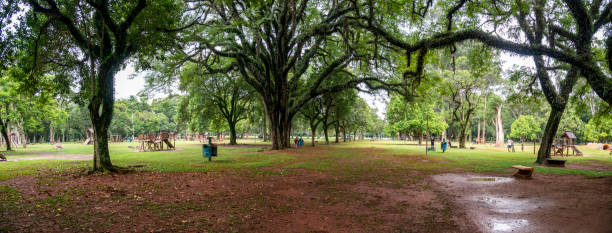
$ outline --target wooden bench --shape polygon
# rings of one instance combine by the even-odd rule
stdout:
[[[514,173],[514,176],[522,178],[530,178],[532,175],[534,171],[534,168],[532,167],[528,167],[520,165],[515,165],[511,167],[517,169],[516,173]]]
[[[547,158],[547,163],[545,163],[549,166],[560,167],[565,167],[564,163],[565,165],[566,160],[558,159]]]

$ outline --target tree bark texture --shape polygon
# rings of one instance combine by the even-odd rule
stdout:
[[[504,147],[504,133],[503,129],[502,112],[503,105],[501,104],[496,107],[496,118],[495,122],[496,134],[496,147]]]

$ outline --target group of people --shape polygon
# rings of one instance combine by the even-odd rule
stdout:
[[[294,140],[295,148],[297,149],[299,147],[303,146],[303,142],[304,143],[302,138],[300,137],[298,138],[297,136]]]
[[[448,148],[448,146],[451,146],[451,142],[449,140],[447,143],[446,139],[442,139],[441,148],[443,152],[444,153]],[[431,147],[427,150],[431,151],[435,151],[435,137],[431,137]]]
[[[510,151],[515,152],[514,143],[515,142],[511,139],[508,139],[507,144],[507,148],[509,153]],[[524,151],[524,145],[521,141],[521,151]]]

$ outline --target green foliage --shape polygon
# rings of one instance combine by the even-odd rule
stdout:
[[[592,118],[585,126],[584,131],[585,139],[588,141],[592,141],[596,142],[601,141],[608,141],[612,140],[612,116],[608,113],[607,117],[603,117],[599,119]]]
[[[576,112],[572,108],[568,108],[564,113],[559,124],[559,127],[557,132],[557,136],[559,136],[564,133],[562,132],[569,131],[570,131],[574,133],[577,138],[582,139],[584,138],[584,135],[585,123]]]
[[[526,115],[522,115],[512,123],[510,137],[515,138],[520,138],[521,140],[526,139],[530,139],[532,140],[537,138],[537,136],[541,131],[539,124],[537,124],[533,116]]]
[[[448,128],[448,124],[440,117],[439,113],[434,112],[433,104],[422,102],[414,102],[408,103],[401,97],[396,95],[391,98],[386,116],[389,123],[387,132],[392,134],[401,133],[412,134],[416,136],[426,133],[427,127],[432,134],[440,134]]]

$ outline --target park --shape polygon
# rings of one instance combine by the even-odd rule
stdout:
[[[439,0],[380,1],[366,0],[202,0],[192,1],[170,0],[0,0],[0,232],[611,232],[612,226],[612,1]]]

